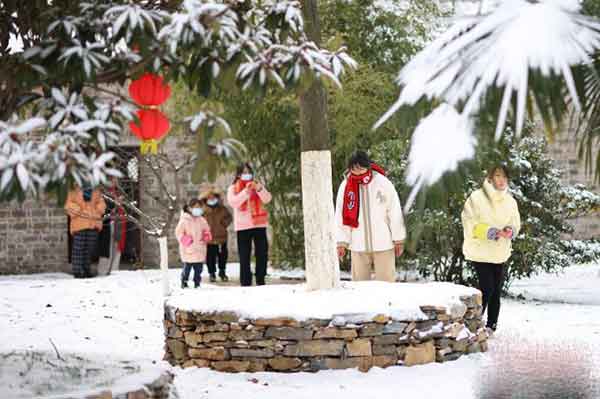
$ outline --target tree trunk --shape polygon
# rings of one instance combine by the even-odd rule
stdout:
[[[170,295],[171,292],[170,287],[168,272],[168,240],[166,236],[158,237],[159,246],[160,260],[160,268],[162,272],[163,294],[165,297]]]
[[[339,287],[339,262],[336,254],[334,230],[334,216],[332,182],[330,145],[327,121],[327,99],[325,90],[320,80],[316,79],[308,90],[300,95],[301,160],[304,226],[306,273],[308,290],[327,289]],[[320,23],[318,15],[316,0],[302,0],[306,35],[318,45],[320,42]]]

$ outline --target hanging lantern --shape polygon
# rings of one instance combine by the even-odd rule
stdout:
[[[141,109],[136,112],[139,120],[139,125],[134,122],[130,122],[129,126],[132,131],[142,142],[140,148],[142,154],[146,154],[149,150],[153,154],[157,154],[158,144],[159,140],[167,133],[170,127],[169,119],[160,111],[155,109]]]
[[[133,133],[142,140],[140,147],[141,154],[145,154],[149,151],[156,155],[159,141],[168,131],[170,126],[168,118],[161,111],[156,108],[166,101],[172,92],[169,85],[164,84],[162,77],[151,73],[145,73],[142,77],[132,82],[129,86],[129,91],[131,98],[142,108],[136,112],[139,120],[139,125],[134,122],[130,122],[130,127]]]
[[[142,77],[132,82],[129,87],[129,94],[136,103],[141,106],[158,106],[165,102],[170,97],[171,91],[170,86],[163,83],[162,77],[151,73],[145,73]]]

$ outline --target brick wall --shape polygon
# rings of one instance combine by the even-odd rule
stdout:
[[[577,154],[577,146],[573,133],[569,132],[558,136],[549,146],[549,152],[552,158],[555,160],[556,166],[563,170],[562,180],[568,184],[584,184],[589,189],[600,194],[600,186],[594,181],[594,177],[592,173],[586,173],[584,163],[579,161]],[[582,239],[600,238],[600,213],[595,213],[597,214],[571,220],[575,228],[573,238]],[[595,156],[600,150],[600,143],[591,151]]]
[[[22,204],[14,202],[9,204],[0,204],[0,260],[0,274],[11,274],[32,273],[54,271],[68,271],[68,233],[67,219],[62,208],[57,207],[54,199],[42,198],[38,201],[29,200]]]

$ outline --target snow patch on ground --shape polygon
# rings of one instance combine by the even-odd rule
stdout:
[[[527,299],[550,302],[591,305],[600,305],[600,264],[593,264],[589,265],[582,265],[569,267],[558,273],[545,273],[541,274],[517,281],[511,284],[510,290],[511,294],[520,295]]]
[[[112,359],[106,356],[96,356],[84,357],[79,354],[29,351],[13,351],[9,353],[0,354],[0,392],[2,398],[32,398],[50,394],[46,399],[53,398],[64,398],[67,393],[72,397],[86,397],[110,388],[114,394],[135,391],[158,379],[165,368],[148,363],[141,365],[136,361]]]
[[[306,320],[312,318],[330,319],[335,315],[352,314],[386,314],[397,320],[424,320],[428,318],[419,308],[424,305],[444,306],[448,309],[462,306],[459,296],[476,294],[479,290],[449,283],[435,283],[419,284],[405,283],[401,284],[373,281],[342,283],[341,289],[311,291],[307,291],[305,285],[270,285],[259,287],[213,287],[200,290],[188,290],[180,291],[168,299],[166,303],[175,308],[202,312],[225,311],[234,311],[244,318],[256,319],[261,318],[291,317],[297,320]]]
[[[176,379],[176,387],[182,399],[202,398],[219,399],[228,399],[238,396],[242,391],[245,398],[276,399],[304,399],[308,397],[353,399],[406,397],[414,399],[439,397],[442,392],[452,393],[446,398],[474,398],[476,393],[471,384],[464,383],[477,378],[477,367],[473,366],[482,362],[484,356],[479,354],[444,364],[434,364],[409,368],[393,367],[385,369],[373,368],[366,374],[357,370],[327,370],[316,373],[299,373],[285,374],[277,373],[231,374],[227,375],[207,369],[186,369],[179,372]]]

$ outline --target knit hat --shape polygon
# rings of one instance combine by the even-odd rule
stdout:
[[[200,200],[204,201],[209,197],[212,195],[216,196],[220,198],[222,197],[222,193],[220,189],[216,186],[210,185],[211,186],[207,186],[200,190],[199,197]]]

